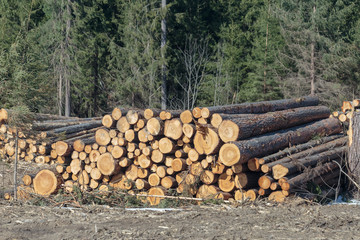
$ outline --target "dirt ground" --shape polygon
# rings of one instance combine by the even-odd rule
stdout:
[[[83,206],[75,208],[43,207],[10,202],[0,199],[0,240],[11,239],[128,239],[360,239],[360,206],[348,205],[341,205],[323,206],[315,204],[309,204],[306,200],[296,199],[290,199],[282,204],[274,204],[263,201],[237,206],[227,204],[207,206],[189,206],[172,210],[160,209],[153,210],[114,208],[103,206]],[[9,164],[2,164],[0,168],[1,189],[6,189],[12,185],[13,173],[13,166]],[[26,173],[31,173],[39,167],[32,164],[19,163],[19,177]]]
[[[210,206],[196,206],[176,209],[172,211],[130,210],[100,206],[86,206],[82,208],[60,208],[23,205],[12,205],[4,201],[0,201],[0,239],[360,239],[360,207],[349,205],[334,205],[330,206],[310,205],[302,201],[296,201],[279,205],[259,204],[234,207],[230,205]]]

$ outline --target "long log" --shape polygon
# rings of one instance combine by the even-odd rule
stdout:
[[[337,169],[338,169],[338,164],[333,162],[329,162],[314,168],[309,171],[300,174],[290,179],[286,182],[281,185],[282,190],[289,191],[293,190],[294,188],[298,187],[311,180],[322,175],[327,174],[333,172]]]
[[[224,120],[226,120],[236,118],[244,118],[253,117],[259,114],[227,114],[219,113],[215,113],[213,114],[212,114],[210,122],[213,127],[218,128],[223,121]]]
[[[295,153],[303,151],[308,149],[331,141],[337,139],[344,136],[342,135],[344,134],[337,134],[335,135],[327,136],[316,140],[312,140],[308,142],[290,147],[286,148],[268,156],[261,158],[257,159],[259,164],[263,165],[274,161]]]
[[[87,138],[94,135],[94,134],[97,130],[105,128],[102,126],[98,127],[85,130],[79,132],[75,132],[71,134],[64,135],[60,134],[60,136],[58,136],[47,138],[50,142],[60,141],[74,141],[78,139]],[[44,136],[45,138],[46,136],[46,132],[42,132],[45,133]]]
[[[49,137],[63,135],[67,135],[73,133],[79,132],[85,130],[96,128],[102,126],[102,124],[100,120],[96,121],[95,121],[88,123],[84,123],[76,125],[74,125],[66,127],[58,128],[51,131],[47,131],[46,134],[47,137]]]
[[[265,156],[273,153],[288,146],[303,143],[308,141],[316,135],[330,135],[341,132],[342,130],[340,122],[334,118],[329,118],[323,120],[300,126],[268,134],[258,137],[250,138],[252,139],[228,143],[224,144],[221,148],[219,154],[220,161],[227,166],[231,166],[238,163],[246,163],[249,159],[257,157],[257,158]]]
[[[310,106],[315,106],[319,104],[319,99],[315,96],[306,96],[301,98],[289,99],[276,100],[270,101],[266,101],[250,103],[246,103],[229,105],[209,107],[207,108],[210,113],[225,113],[229,114],[252,113],[262,113],[278,111],[287,109],[303,107]]]
[[[297,159],[299,159],[321,153],[341,146],[345,146],[347,143],[348,137],[346,136],[341,138],[340,138],[317,146],[300,152],[294,154],[280,159],[267,164],[262,165],[261,168],[262,172],[266,173],[270,171],[272,167],[278,164],[281,164],[293,161],[297,161]]]
[[[347,149],[346,145],[345,147],[339,147],[335,149],[324,152],[311,156],[296,160],[296,161],[276,165],[272,168],[273,178],[277,180],[287,175],[289,175],[297,172],[309,166],[314,166],[317,164],[327,161],[341,159],[347,150]]]
[[[69,121],[58,121],[40,122],[34,122],[32,125],[32,130],[39,131],[47,131],[59,128],[61,128],[76,125],[87,123],[91,123],[95,122],[99,123],[97,122],[100,120],[96,119],[85,120],[81,119],[76,119],[76,121],[73,120]]]
[[[312,107],[307,107],[285,110],[284,111],[272,112],[264,114],[260,114],[253,117],[243,118],[234,118],[230,120],[224,120],[220,125],[218,130],[220,138],[225,142],[235,141],[255,136],[261,135],[266,133],[288,128],[300,125],[311,122],[317,120],[326,118],[330,116],[330,111],[328,107],[322,106],[310,106]]]

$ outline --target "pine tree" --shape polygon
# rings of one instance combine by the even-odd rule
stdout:
[[[161,67],[163,63],[161,56],[161,34],[160,27],[162,16],[161,6],[160,1],[150,0],[145,1],[140,0],[134,1],[124,1],[122,5],[122,12],[117,26],[118,31],[121,32],[120,41],[115,39],[111,43],[110,56],[111,60],[111,75],[115,82],[116,93],[114,95],[117,99],[119,104],[127,106],[146,108],[144,107],[155,107],[160,108],[161,103],[160,99],[161,95]]]
[[[286,45],[279,55],[279,65],[283,66],[279,76],[284,80],[282,89],[285,97],[309,94],[318,94],[328,105],[339,106],[340,101],[347,97],[346,95],[349,91],[348,86],[339,81],[339,77],[342,78],[341,73],[346,73],[339,68],[350,68],[351,64],[352,55],[346,35],[349,28],[347,24],[352,25],[353,23],[345,23],[340,19],[346,19],[350,17],[356,7],[351,1],[327,1],[323,0],[303,1],[297,1],[288,0],[284,1],[280,1],[277,13],[280,20],[282,34],[285,40]]]
[[[0,98],[0,104],[6,108],[10,108],[14,106],[23,105],[36,112],[45,110],[52,102],[52,96],[48,93],[52,85],[47,81],[46,64],[41,57],[40,52],[43,50],[39,48],[38,39],[39,36],[38,27],[44,20],[44,14],[42,10],[42,1],[9,1],[5,0],[0,2],[0,20],[1,24],[0,43],[0,87],[1,91]]]
[[[271,0],[262,0],[257,2],[253,1],[252,11],[251,14],[255,20],[249,27],[249,31],[251,32],[251,39],[252,45],[250,54],[246,56],[246,64],[248,72],[244,80],[245,80],[244,84],[240,86],[240,92],[239,96],[241,101],[252,101],[269,100],[281,98],[281,94],[279,84],[277,80],[275,71],[277,67],[274,63],[276,59],[276,55],[278,51],[283,45],[283,41],[281,36],[278,22],[274,17],[273,11],[274,5]]]
[[[94,1],[86,0],[74,0],[73,15],[74,15],[73,28],[73,37],[76,48],[74,51],[75,62],[77,66],[77,70],[73,73],[74,79],[72,83],[72,104],[74,107],[74,114],[82,116],[91,116],[98,115],[102,112],[108,109],[108,101],[109,91],[112,86],[110,80],[107,78],[108,74],[108,67],[109,47],[111,38],[116,32],[116,26],[113,22],[114,16],[117,10],[115,1],[98,0]]]

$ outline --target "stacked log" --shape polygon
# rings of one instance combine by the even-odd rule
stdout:
[[[8,118],[9,112],[5,109],[0,109],[0,152],[3,158],[8,159],[11,161],[15,159],[16,134],[18,134],[18,153],[19,159],[31,162],[53,164],[58,162],[57,154],[52,151],[56,142],[60,140],[65,141],[70,143],[78,139],[92,138],[96,130],[102,127],[101,118],[86,118],[66,117],[44,114],[34,114],[34,120],[27,129],[18,129],[15,127],[9,127],[8,122]]]
[[[62,140],[51,144],[51,158],[58,163],[56,171],[61,176],[67,191],[71,191],[71,186],[78,185],[83,191],[111,189],[112,188],[149,194],[148,200],[152,204],[158,204],[161,198],[153,195],[163,196],[175,189],[178,194],[206,199],[210,198],[243,200],[247,198],[253,200],[262,195],[280,202],[297,188],[312,180],[327,176],[337,170],[334,161],[339,161],[345,151],[344,144],[347,140],[339,134],[342,130],[341,125],[337,119],[329,118],[330,110],[326,107],[318,105],[318,99],[313,96],[301,98],[203,108],[182,111],[138,110],[127,109],[123,111],[117,108],[102,118],[102,127],[91,125],[90,133]],[[85,131],[75,124],[66,127],[65,136],[74,136],[79,131]],[[51,138],[61,130],[46,129],[46,136]],[[45,125],[38,124],[37,129],[44,129]],[[268,166],[267,172],[261,170],[264,166]]]

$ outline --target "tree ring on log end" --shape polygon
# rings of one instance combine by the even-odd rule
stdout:
[[[220,161],[226,166],[232,166],[239,162],[240,158],[240,151],[236,145],[231,143],[227,143],[229,144],[225,144],[220,148],[219,157]]]
[[[57,189],[58,185],[58,180],[54,173],[52,171],[48,170],[44,169],[46,170],[41,170],[35,177],[33,182],[34,186],[35,193],[46,196],[51,194]]]
[[[238,139],[239,133],[239,128],[235,123],[230,120],[225,120],[220,124],[219,128],[218,133],[219,131],[219,135],[222,141],[226,142],[235,141]]]
[[[100,171],[103,175],[110,175],[114,172],[115,168],[115,163],[113,158],[111,154],[109,153],[105,153],[101,155],[98,158],[97,162],[97,166]]]

